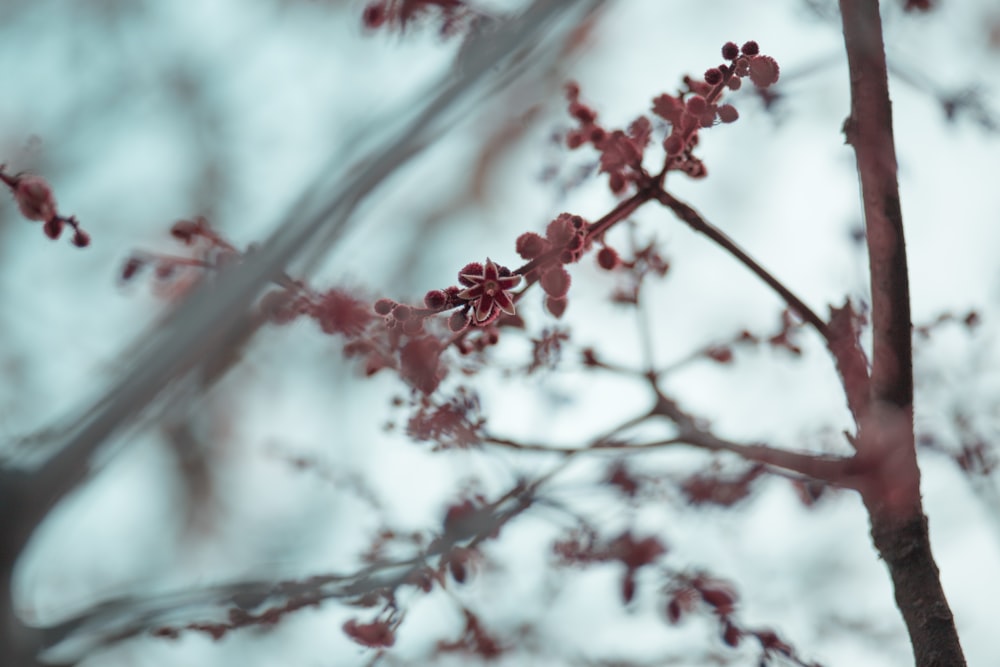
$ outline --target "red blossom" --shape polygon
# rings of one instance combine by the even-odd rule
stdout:
[[[521,276],[512,274],[504,267],[499,266],[488,258],[485,265],[473,264],[467,265],[460,274],[459,280],[468,287],[459,293],[458,297],[470,302],[474,311],[473,323],[479,326],[485,326],[496,320],[502,312],[513,316],[515,312],[514,301],[509,291],[520,283]]]

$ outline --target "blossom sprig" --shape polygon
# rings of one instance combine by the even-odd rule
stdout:
[[[191,255],[186,256],[140,251],[133,252],[127,259],[121,270],[120,279],[126,282],[133,280],[137,275],[147,269],[152,269],[157,291],[164,296],[175,298],[185,295],[201,281],[206,272],[220,269],[240,261],[244,254],[212,228],[204,217],[176,221],[170,228],[170,235],[190,249]]]
[[[748,78],[759,88],[767,88],[778,81],[780,70],[778,64],[772,57],[760,54],[758,42],[748,41],[740,48],[733,42],[724,43],[721,51],[726,63],[707,69],[700,80],[686,75],[684,82],[686,89],[676,95],[662,94],[653,100],[653,112],[670,123],[671,131],[662,143],[667,156],[665,170],[681,170],[696,178],[706,176],[704,164],[690,153],[697,144],[698,130],[719,124],[735,122],[739,116],[737,109],[729,104],[718,104],[725,90],[740,90],[743,78]]]
[[[58,240],[67,226],[73,230],[72,243],[79,248],[87,247],[91,240],[89,234],[82,229],[75,216],[63,216],[59,214],[57,204],[50,185],[43,177],[35,174],[20,173],[13,175],[5,174],[5,165],[0,164],[0,180],[9,188],[22,215],[29,220],[43,222],[43,232],[52,240]]]
[[[662,143],[666,155],[661,177],[668,171],[681,171],[693,178],[706,177],[707,170],[703,162],[691,153],[698,144],[698,130],[722,123],[733,123],[739,118],[739,112],[730,104],[721,104],[720,99],[727,90],[741,89],[742,79],[747,78],[760,89],[765,89],[778,81],[780,69],[773,57],[761,54],[756,41],[748,41],[741,47],[729,41],[722,48],[722,55],[726,62],[705,71],[702,78],[683,77],[684,88],[676,94],[665,93],[653,98],[652,113],[669,123],[670,130]],[[609,186],[614,194],[623,194],[631,183],[641,189],[650,176],[642,167],[645,150],[650,142],[652,126],[647,116],[639,116],[624,130],[609,130],[597,123],[597,112],[580,100],[580,87],[572,82],[566,89],[569,113],[580,125],[566,134],[567,146],[573,150],[590,143],[600,154],[600,171],[609,174]]]

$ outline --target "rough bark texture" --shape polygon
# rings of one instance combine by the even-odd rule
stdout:
[[[877,0],[840,0],[851,85],[851,113],[844,127],[847,142],[854,148],[861,184],[871,272],[873,351],[869,414],[860,425],[858,455],[871,475],[860,487],[871,521],[873,542],[886,563],[893,581],[896,601],[907,627],[917,667],[961,666],[965,662],[951,612],[940,583],[939,573],[931,552],[926,520],[920,497],[912,415],[913,391],[911,329],[908,278],[884,46]]]

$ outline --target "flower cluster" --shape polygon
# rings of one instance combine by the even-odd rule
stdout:
[[[642,163],[645,149],[649,142],[652,130],[652,126],[648,118],[640,116],[629,125],[627,131],[619,130],[608,131],[597,123],[597,113],[589,106],[580,101],[580,88],[575,82],[566,86],[566,93],[569,104],[569,113],[579,123],[579,127],[567,133],[566,141],[569,148],[574,149],[589,143],[600,152],[600,172],[609,174],[609,188],[616,194],[623,193],[629,183],[638,182],[643,174]]]
[[[696,179],[708,175],[704,163],[691,153],[698,142],[698,130],[722,123],[732,123],[739,118],[738,110],[730,104],[720,104],[719,100],[726,90],[738,90],[746,77],[761,90],[778,82],[779,68],[774,58],[760,54],[757,42],[748,41],[741,47],[730,41],[722,47],[722,55],[726,62],[705,71],[701,80],[688,76],[684,78],[684,89],[674,95],[665,93],[653,99],[652,112],[669,124],[670,130],[662,144],[667,156],[662,173],[671,170],[681,171]],[[608,130],[597,123],[597,113],[589,106],[581,102],[579,86],[575,83],[567,86],[568,112],[580,126],[566,133],[566,143],[572,150],[589,143],[600,153],[600,171],[609,174],[609,188],[616,194],[622,194],[631,183],[641,188],[650,178],[643,168],[644,152],[650,141],[653,126],[647,117],[639,116],[624,130]]]
[[[120,273],[121,281],[130,281],[147,268],[152,268],[156,292],[163,297],[176,299],[184,296],[199,284],[208,270],[218,270],[241,260],[242,253],[215,231],[203,216],[190,220],[179,220],[170,227],[170,235],[189,249],[191,256],[182,256],[136,251],[128,257]],[[287,305],[269,295],[266,307],[277,311]]]
[[[26,219],[43,222],[43,231],[50,239],[57,240],[68,226],[73,229],[72,243],[78,247],[87,247],[90,243],[90,236],[82,229],[74,216],[64,217],[59,214],[51,187],[45,179],[37,175],[20,173],[12,176],[4,173],[4,165],[0,165],[0,179],[11,191],[20,211]]]
[[[749,77],[752,83],[760,88],[766,88],[776,83],[779,77],[779,67],[772,57],[760,54],[758,43],[749,40],[741,48],[731,41],[722,46],[722,56],[727,62],[706,70],[701,80],[687,76],[684,81],[687,90],[676,95],[662,94],[653,100],[653,113],[670,123],[671,131],[662,143],[668,157],[667,168],[686,172],[693,177],[703,177],[707,173],[703,163],[690,154],[696,144],[698,129],[711,127],[717,123],[732,123],[740,116],[731,104],[719,104],[719,100],[726,89],[737,90],[741,87],[742,79]]]
[[[576,262],[589,250],[592,244],[589,234],[590,226],[581,216],[563,212],[549,223],[544,237],[534,232],[527,232],[518,237],[516,247],[518,254],[530,262],[525,268],[525,274],[530,284],[538,281],[547,296],[546,307],[555,317],[560,317],[566,309],[566,298],[571,282],[570,276],[563,265]]]

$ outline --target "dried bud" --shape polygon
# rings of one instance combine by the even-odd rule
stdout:
[[[483,265],[478,262],[471,262],[463,267],[459,272],[458,280],[462,285],[471,286],[475,284],[473,281],[463,276],[468,275],[483,275],[484,269]]]
[[[526,260],[530,260],[534,259],[545,252],[548,247],[548,243],[539,234],[532,232],[526,232],[518,237],[516,244],[516,249],[519,255]]]
[[[560,247],[566,244],[572,237],[575,231],[571,221],[572,216],[568,214],[563,213],[549,223],[546,230],[546,238],[554,246]]]
[[[448,296],[443,290],[429,290],[424,297],[424,302],[426,307],[433,310],[438,310],[444,308],[448,302]]]
[[[80,229],[76,229],[73,237],[72,241],[74,245],[81,248],[89,246],[91,240],[89,234]]]
[[[17,178],[14,187],[13,194],[21,212],[27,219],[39,221],[49,221],[57,216],[57,206],[51,188],[45,179],[36,175],[24,175]],[[58,231],[54,236],[46,229],[46,234],[56,239],[61,231],[61,224]]]
[[[731,105],[725,104],[718,107],[717,111],[719,120],[725,123],[730,123],[736,121],[739,116],[737,109]],[[735,79],[734,80],[739,81],[739,79]]]
[[[682,151],[684,146],[684,142],[678,134],[670,134],[664,141],[664,148],[668,156],[674,156],[679,155]]]
[[[699,116],[705,112],[708,108],[708,103],[706,99],[699,95],[695,95],[686,100],[686,107],[688,112],[697,116]]]
[[[733,42],[728,42],[723,45],[722,50],[722,57],[727,60],[734,60],[739,54],[739,47]]]
[[[402,322],[409,320],[412,315],[412,309],[408,306],[404,304],[396,304],[391,312],[391,316],[397,321]]]
[[[389,314],[397,304],[393,300],[386,298],[381,298],[374,303],[373,310],[379,315],[385,316]]]
[[[722,81],[723,75],[719,68],[709,68],[704,74],[704,78],[706,83],[713,85],[717,84]]]
[[[619,257],[616,251],[609,247],[603,247],[597,254],[597,262],[600,267],[606,270],[613,270],[619,265],[620,261]]]
[[[728,646],[733,647],[737,647],[743,634],[739,629],[730,623],[726,623],[724,629],[722,637],[724,643]]]
[[[759,54],[759,46],[757,42],[751,40],[744,43],[741,50],[743,55],[752,56]]]
[[[44,233],[51,239],[55,240],[60,237],[64,227],[64,221],[56,215],[46,220],[43,227]]]
[[[609,175],[609,186],[613,193],[618,194],[625,190],[626,185],[626,181],[623,175],[619,172],[615,172]]]

